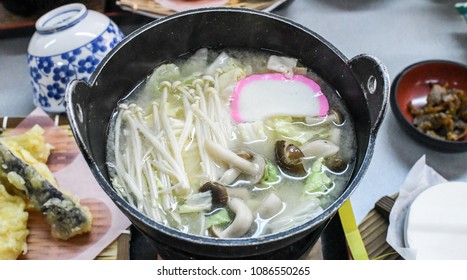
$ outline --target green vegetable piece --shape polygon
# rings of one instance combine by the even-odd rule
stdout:
[[[185,214],[186,213],[190,213],[204,211],[209,210],[212,206],[211,192],[202,192],[200,193],[196,193],[191,195],[187,197],[184,203],[179,206],[179,213]]]
[[[278,173],[279,175],[279,172],[275,165],[270,162],[267,162],[265,166],[265,170],[263,179],[261,180],[261,184],[265,184],[268,185],[277,183],[280,179]]]
[[[209,227],[216,226],[225,225],[231,222],[231,219],[227,210],[225,209],[227,208],[221,208],[221,209],[217,211],[213,214],[206,217],[206,228],[211,228]]]
[[[160,87],[160,83],[165,81],[174,82],[180,79],[181,75],[180,72],[179,67],[174,64],[166,64],[159,66],[153,73],[148,81],[148,85],[152,88],[158,88]]]
[[[305,180],[305,189],[304,187],[305,194],[313,194],[325,192],[327,188],[334,182],[330,179],[324,171],[323,166],[323,158],[319,158],[312,164],[311,171],[309,175]]]

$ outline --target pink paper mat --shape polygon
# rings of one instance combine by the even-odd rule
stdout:
[[[130,222],[121,212],[97,183],[74,140],[66,131],[59,127],[40,109],[36,109],[15,128],[8,135],[22,134],[36,124],[45,129],[44,135],[46,142],[54,146],[47,164],[52,171],[58,184],[63,191],[79,199],[81,204],[89,208],[93,216],[92,232],[77,236],[65,241],[53,238],[50,233],[50,227],[45,221],[41,213],[30,213],[28,221],[28,227],[30,231],[28,238],[28,253],[19,257],[22,259],[35,259],[39,260],[54,259],[94,259],[125,230],[130,226]]]

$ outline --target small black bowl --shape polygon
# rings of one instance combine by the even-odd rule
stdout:
[[[434,83],[444,84],[448,83],[450,87],[460,89],[467,93],[467,66],[456,62],[441,60],[429,60],[416,63],[409,66],[396,76],[391,86],[390,103],[391,108],[396,118],[402,127],[403,130],[416,140],[435,150],[443,152],[460,152],[467,151],[467,140],[465,136],[463,140],[455,141],[451,141],[434,138],[416,128],[413,124],[413,117],[406,106],[413,100],[418,99],[418,100],[426,98],[430,90],[430,85]]]

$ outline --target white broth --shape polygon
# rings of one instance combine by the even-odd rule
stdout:
[[[113,186],[118,194],[145,215],[157,222],[190,234],[226,238],[256,237],[279,232],[301,225],[317,216],[343,192],[354,169],[356,139],[352,120],[338,93],[319,76],[299,64],[296,59],[259,51],[226,49],[221,52],[205,49],[201,49],[189,57],[156,67],[153,73],[125,98],[121,100],[111,122],[107,146],[107,163]],[[299,102],[303,99],[310,105],[310,109]]]

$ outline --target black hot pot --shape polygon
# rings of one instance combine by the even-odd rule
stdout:
[[[97,68],[88,82],[74,80],[66,90],[67,112],[71,127],[80,149],[99,184],[137,229],[154,242],[159,251],[167,258],[218,258],[222,259],[249,258],[283,258],[284,254],[275,254],[293,246],[310,248],[317,240],[329,221],[357,187],[368,167],[373,153],[376,135],[385,114],[389,85],[389,78],[384,65],[377,59],[368,55],[360,55],[348,60],[341,52],[319,35],[308,29],[285,18],[269,13],[252,10],[228,8],[209,8],[189,11],[171,15],[148,24],[130,34],[110,52]],[[274,51],[297,58],[323,78],[337,90],[347,105],[354,120],[357,138],[357,154],[355,170],[343,194],[318,217],[302,225],[286,231],[258,238],[219,239],[189,235],[161,225],[144,216],[118,195],[111,186],[106,165],[106,128],[118,101],[134,89],[157,65],[194,51],[203,47],[222,48],[226,47],[263,49]]]

